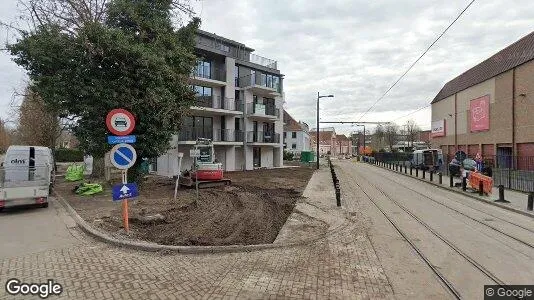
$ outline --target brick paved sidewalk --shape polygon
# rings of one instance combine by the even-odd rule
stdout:
[[[79,233],[77,229],[70,229],[75,236],[83,241],[79,244],[16,257],[0,258],[0,278],[5,279],[15,277],[27,282],[43,282],[50,278],[63,285],[64,292],[59,299],[228,299],[236,298],[265,299],[284,299],[288,298],[303,299],[362,299],[393,298],[392,289],[362,225],[348,213],[336,208],[333,193],[325,192],[332,188],[328,170],[324,169],[315,173],[305,194],[309,197],[308,201],[299,204],[291,218],[297,218],[297,223],[289,221],[285,237],[280,237],[279,241],[288,238],[298,230],[302,236],[312,233],[301,229],[298,222],[305,222],[297,216],[306,214],[308,219],[313,219],[318,229],[322,223],[328,232],[326,237],[309,245],[244,253],[190,255],[178,254],[146,253],[117,248],[92,240]],[[31,299],[32,297],[10,296],[2,289],[0,299]]]

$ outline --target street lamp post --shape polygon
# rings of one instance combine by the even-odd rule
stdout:
[[[317,117],[316,132],[316,169],[319,169],[319,99],[321,98],[334,97],[334,95],[323,95],[322,97],[318,91],[317,96],[317,114],[316,119]]]
[[[365,152],[366,143],[365,145],[365,139],[366,141],[365,136],[366,138],[365,133],[366,135],[365,129],[365,125],[357,124],[355,125],[358,126],[362,126],[363,128],[363,148]],[[358,151],[359,153],[359,148]]]

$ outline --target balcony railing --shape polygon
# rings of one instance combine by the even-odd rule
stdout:
[[[227,129],[222,129],[214,131],[213,140],[215,142],[243,142],[244,140],[244,132],[239,130]]]
[[[256,131],[250,131],[248,132],[247,133],[247,142],[250,143],[280,143],[280,135],[281,134],[272,132]]]
[[[194,106],[206,107],[209,108],[222,109],[234,111],[243,111],[243,102],[239,100],[235,100],[234,98],[229,98],[218,96],[197,96]]]
[[[277,106],[270,104],[261,104],[247,103],[247,113],[250,114],[260,115],[273,116],[279,117],[280,113],[280,110],[275,107]]]
[[[250,51],[245,49],[236,48],[235,46],[230,47],[220,42],[215,40],[197,39],[197,44],[201,45],[224,52],[229,56],[241,60],[246,61],[260,65],[266,67],[273,69],[277,69],[277,61],[254,54],[250,53]]]
[[[204,138],[213,140],[213,130],[209,128],[200,128],[186,127],[181,129],[180,129],[178,133],[178,141],[195,141],[199,138]]]
[[[215,130],[207,128],[184,127],[178,131],[178,141],[195,141],[199,138],[204,138],[209,139],[215,142],[243,142],[244,138],[244,132],[239,130],[227,129],[221,129]]]
[[[193,77],[196,77],[209,79],[221,81],[226,81],[226,70],[217,68],[212,68],[208,66],[204,66],[200,67],[196,66],[193,71],[192,74]]]
[[[235,86],[242,88],[254,86],[260,86],[272,89],[281,94],[281,88],[280,81],[279,77],[272,77],[263,73],[257,72],[257,73],[244,76],[235,79]]]

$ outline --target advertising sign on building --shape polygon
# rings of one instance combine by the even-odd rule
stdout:
[[[431,137],[441,137],[445,136],[446,132],[445,125],[445,119],[441,119],[443,120],[439,120],[432,122],[431,127]]]
[[[488,130],[490,125],[489,118],[489,113],[490,97],[491,96],[487,95],[482,97],[474,99],[470,101],[470,132],[476,132]]]

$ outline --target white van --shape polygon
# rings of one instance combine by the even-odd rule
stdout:
[[[53,186],[55,179],[54,159],[52,150],[48,147],[36,146],[21,146],[15,145],[9,147],[6,152],[3,164],[4,169],[10,171],[5,173],[5,180],[12,181],[19,181],[28,180],[29,168],[35,168],[35,172],[43,172],[44,168],[40,168],[46,166],[49,174],[36,174],[40,177],[46,177],[50,178],[50,187]]]
[[[52,154],[52,150],[46,147],[30,146],[10,146],[7,151],[4,160],[0,169],[0,211],[5,207],[10,207],[24,205],[38,205],[42,207],[47,207],[49,194],[51,187],[53,186],[55,174],[54,169],[54,159]]]

